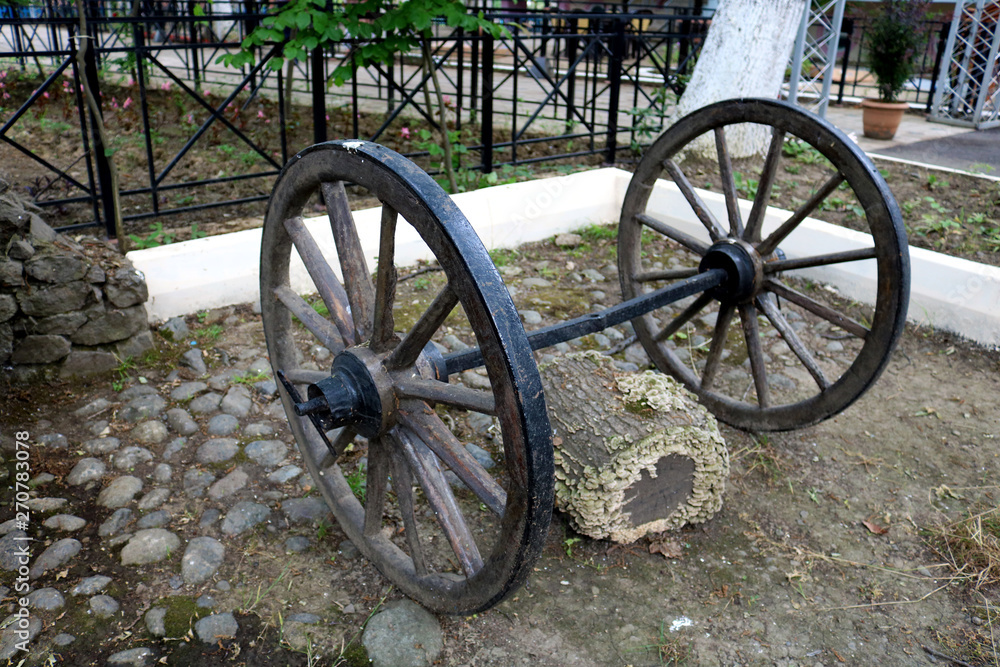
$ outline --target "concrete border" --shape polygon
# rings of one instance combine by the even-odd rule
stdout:
[[[593,224],[616,222],[631,173],[608,167],[560,177],[494,187],[453,197],[488,248],[513,247]],[[130,252],[127,257],[145,274],[150,293],[147,309],[152,322],[222,306],[258,302],[258,269],[261,229],[250,230]],[[911,247],[913,273],[909,321],[948,330],[985,345],[1000,346],[1000,268]],[[814,254],[817,247],[827,252],[870,246],[870,236],[809,218],[781,246],[789,259]],[[810,270],[802,273],[857,301],[873,303],[875,291],[873,260]],[[673,184],[660,181],[650,199],[650,211],[669,218],[682,230],[707,238],[703,227],[693,216],[679,217],[676,212],[689,210]],[[372,263],[377,252],[378,208],[355,212],[364,248]],[[397,240],[398,261],[409,264],[430,254],[415,233]],[[306,222],[323,251],[333,257],[334,247],[327,218],[323,215]],[[718,219],[726,219],[723,196],[710,191],[700,191],[707,205],[717,211]],[[304,292],[312,288],[302,265],[293,266],[293,287]],[[770,207],[764,223],[765,233],[785,219],[789,213]]]

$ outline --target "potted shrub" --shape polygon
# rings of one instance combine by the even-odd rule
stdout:
[[[868,99],[862,101],[864,130],[865,137],[880,139],[891,139],[897,130],[903,114],[908,107],[907,103],[899,101],[899,96],[913,72],[915,55],[923,45],[925,39],[922,22],[925,16],[927,3],[922,0],[881,0],[868,31],[867,59],[870,70],[875,77],[878,90],[878,100]]]

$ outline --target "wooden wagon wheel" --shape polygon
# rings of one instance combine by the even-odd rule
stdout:
[[[492,606],[523,583],[542,548],[553,505],[553,469],[550,432],[539,376],[514,306],[493,263],[467,220],[439,186],[409,160],[377,144],[356,141],[319,144],[296,155],[283,170],[271,197],[263,231],[260,281],[263,324],[272,367],[282,381],[281,400],[305,462],[346,534],[381,571],[411,597],[433,611],[469,614]],[[437,259],[447,279],[429,307],[424,308],[407,333],[394,331],[397,249],[415,244]],[[432,341],[450,316],[463,319],[484,354],[489,390],[439,382],[444,364]],[[481,412],[497,419],[503,443],[503,463],[498,474],[489,474],[466,449],[439,414]],[[371,221],[380,245],[374,274],[370,273],[360,243],[365,231],[349,209],[343,183],[358,185],[382,203],[380,222]],[[303,210],[319,197],[326,203],[343,284],[338,279],[303,220]],[[335,355],[330,371],[304,369],[296,339],[329,348]],[[364,501],[356,495],[358,478],[349,479],[342,464],[367,446]],[[289,271],[293,246],[314,281],[312,290],[295,289]],[[321,316],[299,292],[317,291],[330,315]],[[450,469],[466,486],[458,492],[447,481]]]
[[[909,252],[899,210],[884,180],[864,153],[838,129],[786,103],[764,100],[733,100],[715,104],[688,115],[666,131],[646,152],[626,192],[619,228],[619,274],[624,298],[630,299],[669,281],[687,277],[712,267],[730,272],[726,285],[632,320],[639,340],[657,367],[685,383],[720,420],[747,430],[786,430],[810,425],[845,409],[875,381],[886,365],[905,324],[909,287]],[[871,236],[856,236],[847,249],[817,247],[787,258],[781,247],[809,216],[821,217],[828,213]],[[821,170],[794,212],[764,224],[779,169],[800,173],[804,167]],[[876,281],[867,305],[833,293],[815,272],[848,267],[867,270]],[[765,133],[770,143],[765,157],[751,164],[731,159],[726,141],[744,131]],[[656,181],[661,178],[675,183],[674,205],[685,208],[696,229],[685,227],[680,216],[655,213],[649,205]],[[737,203],[740,194],[753,202],[744,209]],[[694,188],[711,187],[715,195],[701,194]],[[707,146],[710,159],[694,157]]]

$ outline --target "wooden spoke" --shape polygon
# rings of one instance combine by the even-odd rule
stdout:
[[[688,278],[698,274],[699,270],[695,267],[680,269],[669,269],[642,271],[633,276],[633,280],[640,282],[650,282],[662,280],[678,280]]]
[[[414,432],[476,495],[492,511],[502,518],[506,504],[506,493],[486,470],[465,448],[434,412],[425,405],[421,406],[409,404],[400,414],[402,424]]]
[[[423,491],[464,572],[470,577],[483,567],[483,562],[476,544],[459,508],[449,485],[442,472],[434,455],[421,440],[403,428],[396,427],[391,431],[397,439],[413,474]]]
[[[390,463],[393,481],[393,487],[403,522],[405,534],[416,574],[422,576],[428,572],[419,535],[414,509],[413,486],[413,480],[408,465],[394,451],[394,455],[390,457]],[[399,439],[393,438],[394,443]]]
[[[306,301],[287,286],[277,286],[273,291],[275,297],[294,315],[300,320],[303,324],[316,338],[319,342],[332,351],[343,349],[344,345],[339,333],[329,321],[319,315]]]
[[[364,534],[368,536],[376,535],[381,531],[389,472],[388,451],[389,444],[381,441],[381,438],[369,442],[368,453],[368,465],[366,471]]]
[[[367,340],[370,334],[373,320],[374,288],[349,205],[343,183],[338,181],[331,183],[323,183],[321,189],[328,212],[337,249],[356,333],[356,341]]]
[[[731,304],[721,304],[717,318],[711,343],[701,381],[701,388],[706,391],[711,387],[718,370],[722,355],[725,348],[729,328],[735,312],[735,307]]]
[[[672,159],[668,159],[663,162],[665,168],[688,202],[695,214],[706,228],[712,240],[717,241],[727,236],[726,232],[705,205],[684,174]]]
[[[434,403],[439,403],[490,415],[496,415],[495,401],[493,394],[489,392],[456,385],[452,385],[444,382],[413,377],[400,377],[395,384],[396,394],[402,398],[412,398]]]
[[[661,331],[655,336],[654,341],[661,342],[667,339],[675,333],[693,317],[710,303],[714,299],[706,293],[703,293],[691,304],[668,324],[668,326]]]
[[[787,236],[827,198],[845,179],[843,175],[838,173],[826,181],[816,193],[793,213],[782,225],[768,236],[757,248],[758,252],[763,256],[771,254]]]
[[[397,212],[386,203],[382,207],[380,245],[376,283],[374,321],[370,349],[378,354],[388,351],[398,340],[394,332],[394,320],[392,310],[395,297],[397,274],[394,262],[395,248],[395,234],[397,218]]]
[[[791,288],[772,278],[765,280],[764,288],[769,291],[838,326],[861,339],[866,339],[870,330],[854,320],[803,294]]]
[[[386,361],[386,367],[390,370],[409,367],[415,363],[422,350],[430,341],[433,335],[442,325],[458,302],[458,297],[449,285],[445,285],[428,308],[400,343],[393,351]]]
[[[322,254],[314,239],[305,226],[301,216],[294,216],[284,221],[284,226],[315,285],[319,294],[332,317],[342,338],[347,346],[354,345],[354,327],[349,310],[349,302],[345,290]],[[335,353],[340,350],[330,350]]]
[[[705,243],[668,225],[667,223],[656,216],[648,213],[640,213],[635,216],[640,223],[676,242],[695,253],[702,256],[706,254],[709,246]]]
[[[294,384],[313,384],[330,377],[330,372],[302,369],[291,369],[284,372],[287,379]]]
[[[333,451],[326,451],[319,465],[320,470],[324,470],[335,464],[343,454],[349,444],[351,444],[356,436],[356,432],[349,426],[336,430],[336,434],[331,443]]]
[[[814,379],[821,390],[826,390],[831,384],[818,364],[801,339],[778,308],[771,295],[763,294],[756,298],[757,305],[765,314],[768,319],[779,332],[789,347],[800,360],[810,374]]]
[[[759,240],[764,217],[770,200],[774,181],[783,146],[785,131],[773,127],[770,145],[758,185],[757,192],[743,235],[744,240],[753,243]]]
[[[770,398],[762,346],[759,333],[756,308],[751,304],[739,304],[739,311],[754,383],[756,389],[759,407],[763,409],[770,406]]]
[[[769,274],[800,269],[876,258],[876,249],[872,247],[853,250],[788,260],[789,259],[772,261],[764,263],[764,273]]]
[[[731,161],[725,136],[725,131],[723,127],[719,127],[714,130],[715,141],[720,169],[720,173],[723,191],[725,196],[730,227],[730,234],[734,237],[741,237],[744,231]]]

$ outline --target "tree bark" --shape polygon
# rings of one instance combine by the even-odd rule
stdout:
[[[568,515],[576,531],[593,538],[629,543],[647,534],[707,521],[720,509],[728,472],[728,453],[714,417],[672,378],[656,372],[623,373],[616,370],[611,359],[595,352],[566,355],[540,367],[552,427],[556,467],[556,507]]]
[[[676,118],[718,101],[740,97],[778,98],[801,18],[806,6],[806,0],[724,0],[715,14],[690,80],[678,104]],[[745,157],[764,152],[768,139],[765,128],[746,126],[739,132],[727,132],[727,142],[732,157]],[[696,143],[693,150],[704,158],[715,159],[715,148],[709,134],[708,140]]]

